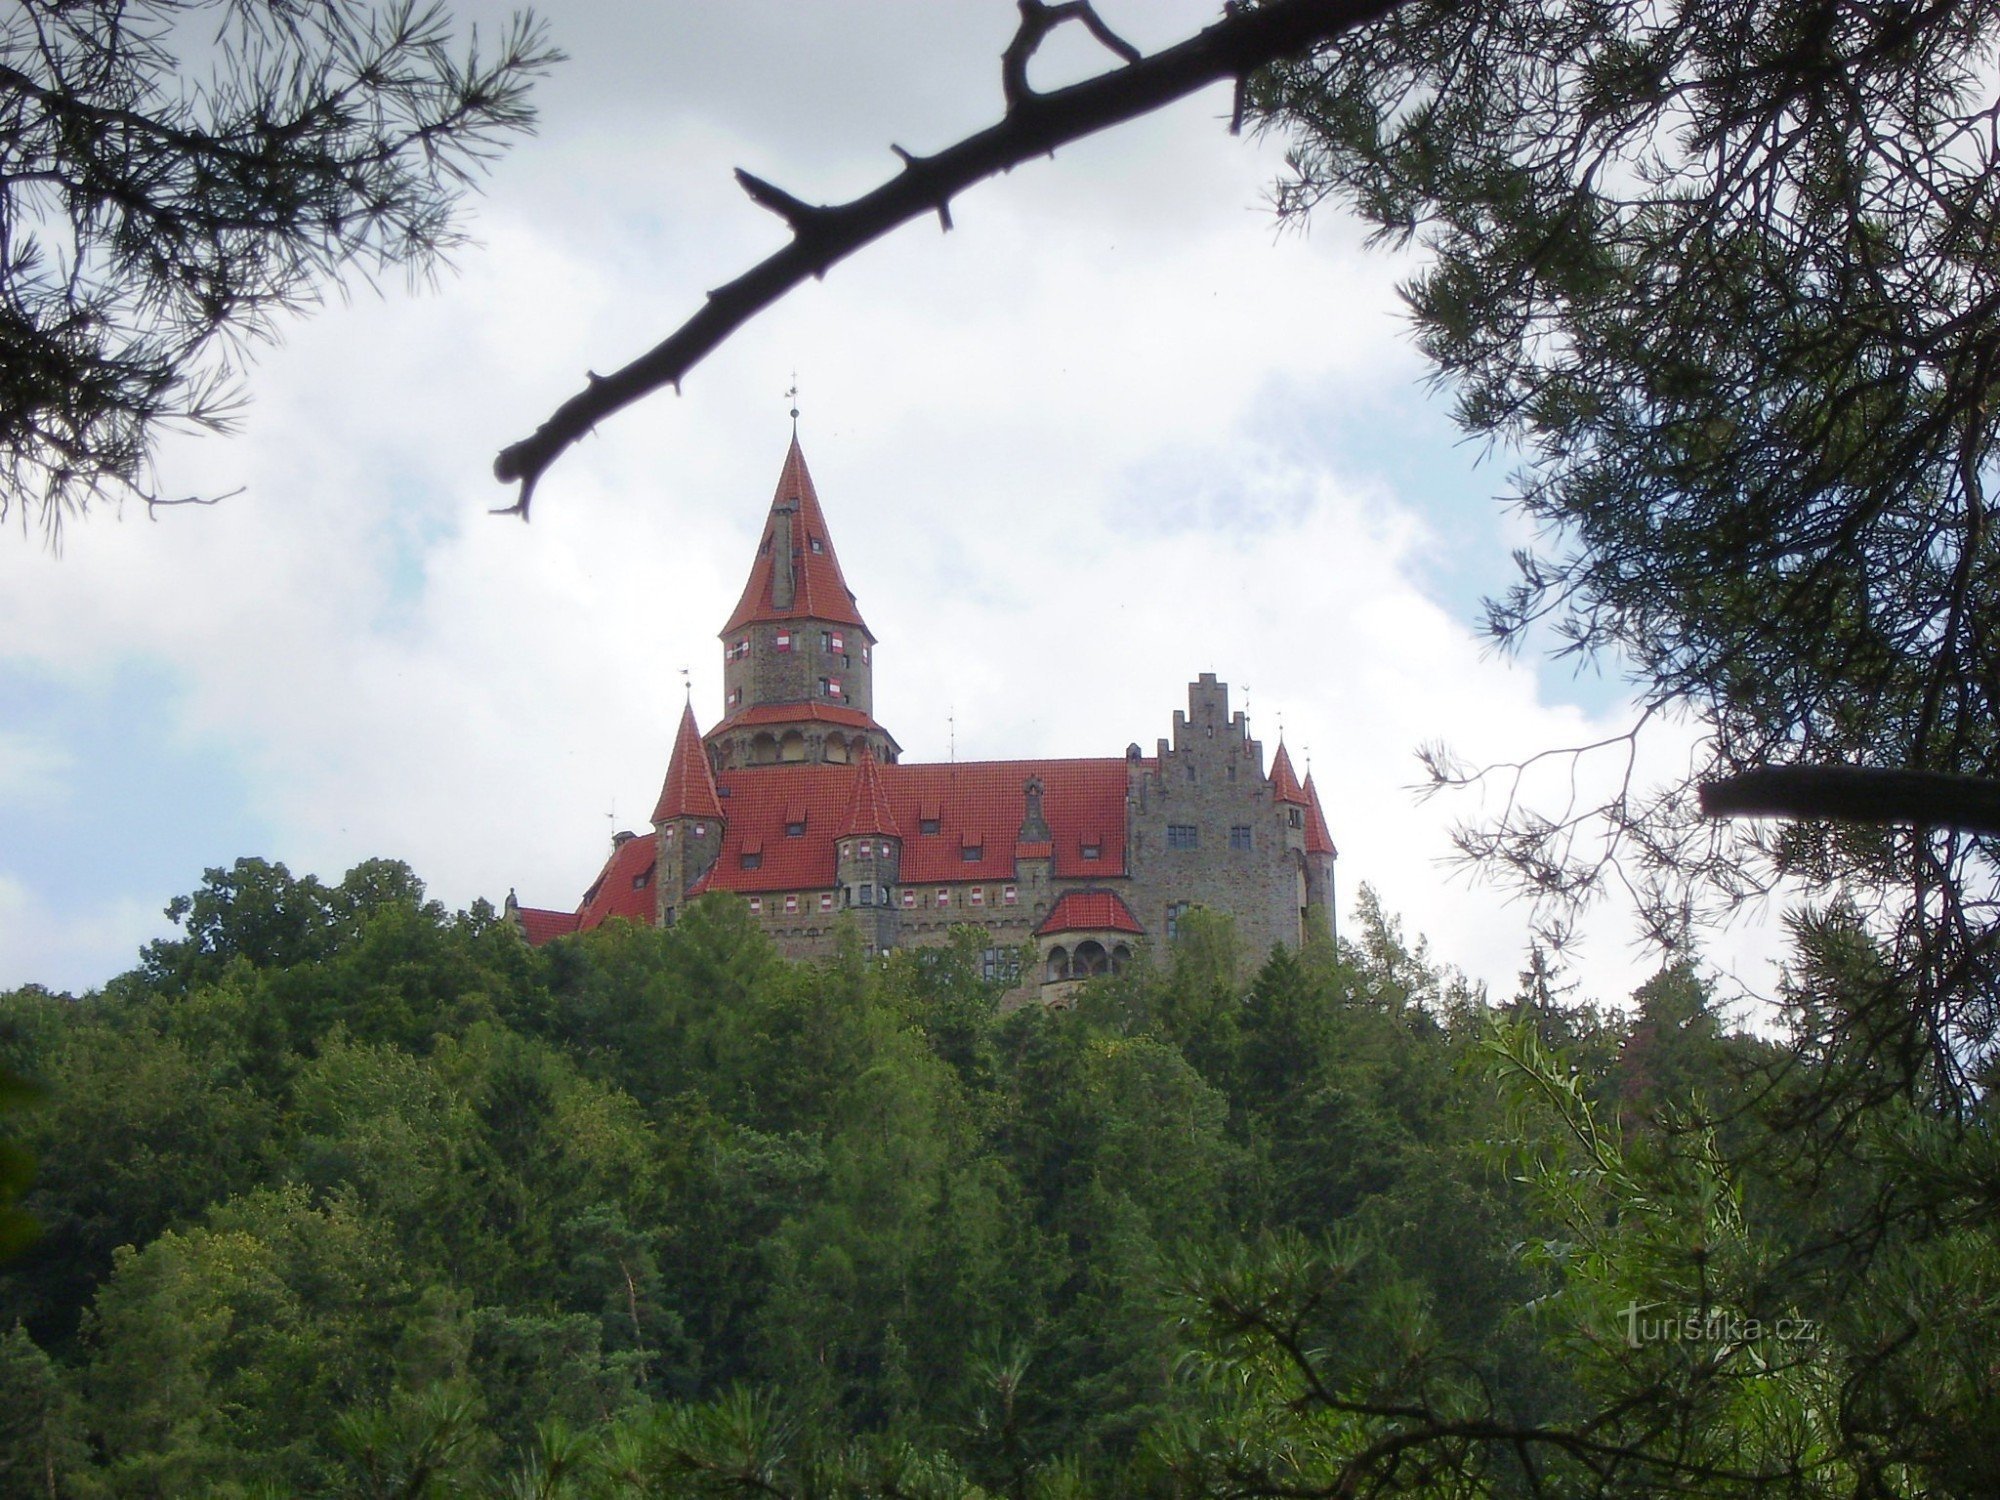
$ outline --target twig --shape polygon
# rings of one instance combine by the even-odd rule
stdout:
[[[661,344],[611,375],[590,380],[530,436],[503,449],[493,465],[496,479],[520,485],[516,502],[496,513],[527,516],[536,485],[560,454],[601,420],[663,387],[673,386],[747,321],[797,287],[907,221],[935,212],[948,230],[950,200],[967,187],[1106,128],[1136,118],[1220,80],[1240,80],[1257,69],[1386,14],[1408,0],[1274,0],[1255,8],[1233,8],[1218,22],[1173,47],[1145,58],[1108,30],[1087,5],[1028,2],[1008,57],[1020,51],[1020,75],[1009,88],[1007,113],[1001,121],[927,158],[898,151],[904,166],[896,176],[859,198],[840,205],[813,206],[745,172],[737,176],[753,200],[781,215],[793,231],[789,244],[731,282],[710,292],[704,305]],[[1078,20],[1127,63],[1100,76],[1045,94],[1026,89],[1025,66],[1042,34],[1068,18]]]

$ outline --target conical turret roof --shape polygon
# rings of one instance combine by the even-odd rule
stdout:
[[[878,765],[872,753],[864,746],[859,760],[853,790],[846,813],[835,832],[836,838],[859,834],[881,834],[901,838],[900,830],[891,810]]]
[[[1281,741],[1276,752],[1269,778],[1273,786],[1275,801],[1304,806],[1309,800],[1297,777],[1287,750]]]
[[[722,820],[724,816],[719,795],[690,702],[685,707],[653,820],[656,824],[672,818],[692,817]]]
[[[810,618],[867,629],[843,576],[798,439],[794,433],[748,579],[738,603],[722,630],[724,637],[750,623]],[[777,576],[788,558],[790,581]]]
[[[1308,853],[1332,855],[1337,854],[1323,810],[1315,788],[1312,775],[1309,770],[1303,785],[1303,791],[1308,804],[1305,826],[1305,848]]]

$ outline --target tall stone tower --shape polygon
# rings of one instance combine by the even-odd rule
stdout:
[[[724,717],[707,738],[715,769],[792,762],[840,764],[857,761],[865,747],[877,760],[893,765],[901,749],[873,717],[873,638],[847,587],[799,444],[794,434],[745,588],[721,635],[724,651]]]

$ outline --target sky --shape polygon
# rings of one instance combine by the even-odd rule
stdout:
[[[163,447],[166,489],[237,494],[212,508],[92,513],[51,554],[32,529],[0,533],[0,990],[31,982],[80,993],[128,967],[207,868],[253,854],[329,880],[368,857],[406,859],[442,901],[573,906],[620,828],[645,827],[688,682],[704,727],[720,715],[720,627],[742,584],[791,432],[787,391],[797,379],[800,437],[844,567],[878,645],[875,710],[911,759],[1110,755],[1166,735],[1196,673],[1218,672],[1264,742],[1311,763],[1339,848],[1343,908],[1365,881],[1440,958],[1507,996],[1527,948],[1527,909],[1451,864],[1450,827],[1481,815],[1478,793],[1417,799],[1417,747],[1438,742],[1481,764],[1620,734],[1633,718],[1617,675],[1492,655],[1478,631],[1478,600],[1511,581],[1510,551],[1530,539],[1503,505],[1507,466],[1461,440],[1407,335],[1396,286],[1417,268],[1329,209],[1304,229],[1279,229],[1268,206],[1284,142],[1230,137],[1222,88],[973,189],[954,203],[955,232],[911,224],[762,315],[667,394],[617,415],[562,459],[539,488],[531,525],[502,517],[490,461],[581,384],[643,352],[783,236],[731,181],[739,165],[812,202],[850,198],[894,170],[891,142],[925,153],[993,121],[1014,7],[1002,0],[612,4],[572,0],[543,12],[568,61],[538,90],[541,130],[498,162],[469,211],[474,243],[431,289],[349,287],[258,352],[239,431]],[[1617,1002],[1656,965],[1614,902],[1592,917],[1569,961],[1582,998]],[[1147,52],[1212,20],[1207,4],[1107,0],[1099,9]],[[1768,992],[1769,912],[1716,938],[1709,957],[1726,977]],[[1101,56],[1059,32],[1032,76],[1044,88],[1098,69]],[[1685,734],[1670,728],[1647,742],[1641,773],[1685,761]],[[472,3],[457,13],[494,30],[505,8]]]

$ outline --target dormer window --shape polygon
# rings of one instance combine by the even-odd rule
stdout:
[[[745,851],[740,854],[740,867],[744,870],[755,870],[760,868],[762,859],[761,852],[751,852]]]
[[[646,889],[651,884],[652,871],[648,869],[637,874],[632,879],[632,888],[636,890]]]
[[[1081,857],[1086,860],[1096,860],[1102,858],[1102,844],[1093,842],[1081,845]]]
[[[919,825],[920,834],[927,835],[937,835],[940,830],[940,821],[937,817],[920,818]]]
[[[826,551],[823,539],[818,536],[810,536],[809,545],[812,554],[822,554]]]
[[[794,822],[788,822],[785,826],[786,837],[798,838],[803,836],[805,832],[806,822],[802,819]]]
[[[961,856],[963,862],[976,863],[983,859],[983,845],[978,844],[962,845]]]

